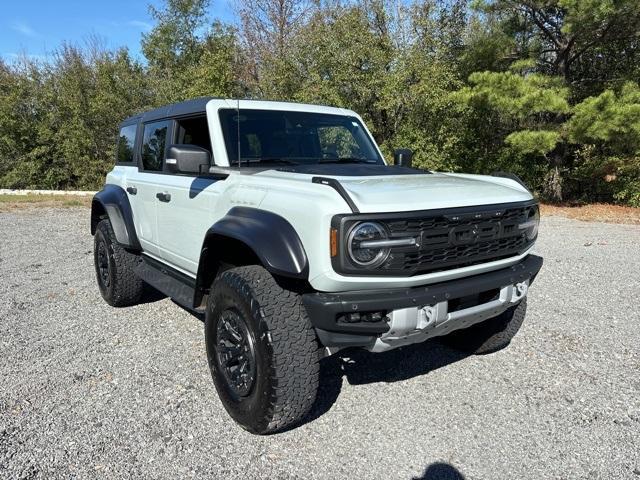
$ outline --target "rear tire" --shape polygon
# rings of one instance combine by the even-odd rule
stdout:
[[[494,352],[507,346],[519,330],[522,325],[525,318],[527,305],[525,296],[516,306],[512,307],[498,316],[474,325],[468,328],[457,330],[441,338],[442,342],[452,347],[467,353],[480,354],[485,354]]]
[[[108,219],[103,219],[97,224],[94,240],[94,260],[97,282],[102,296],[109,305],[116,307],[130,306],[139,302],[143,292],[144,283],[135,272],[135,268],[140,261],[139,256],[124,249],[116,240],[114,232]]]
[[[315,334],[299,295],[280,287],[270,273],[261,266],[244,266],[225,271],[213,283],[208,299],[205,317],[205,339],[208,360],[215,387],[226,410],[235,421],[248,431],[258,434],[268,434],[286,429],[297,424],[307,415],[316,398],[319,378],[319,349]]]

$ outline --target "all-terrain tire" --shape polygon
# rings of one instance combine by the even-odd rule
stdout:
[[[97,280],[101,295],[108,304],[115,307],[131,306],[139,302],[143,292],[144,283],[135,272],[135,268],[140,260],[139,256],[127,250],[117,243],[113,229],[108,219],[103,219],[97,225],[94,240],[94,262]]]
[[[474,325],[468,328],[457,330],[445,336],[440,339],[446,344],[457,349],[468,353],[481,354],[491,353],[499,350],[507,346],[519,330],[523,323],[525,318],[527,305],[526,306],[526,297],[515,306],[512,307],[498,316]]]
[[[299,423],[309,412],[315,400],[318,388],[320,355],[316,336],[299,294],[281,288],[269,272],[261,266],[244,266],[225,271],[216,278],[210,290],[205,317],[205,340],[209,365],[216,389],[225,408],[233,419],[248,431],[258,434],[269,434],[289,428]]]

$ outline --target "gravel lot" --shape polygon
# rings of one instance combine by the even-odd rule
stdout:
[[[102,301],[94,282],[92,245],[86,209],[30,209],[0,215],[0,478],[134,477],[139,478],[348,478],[511,479],[592,478],[640,479],[640,227],[544,218],[538,248],[546,263],[531,291],[528,317],[516,340],[504,351],[481,357],[465,357],[434,342],[377,355],[356,352],[323,361],[322,394],[309,421],[295,430],[268,437],[251,436],[232,423],[216,396],[204,355],[203,322],[166,299],[150,294],[145,305],[115,310]]]

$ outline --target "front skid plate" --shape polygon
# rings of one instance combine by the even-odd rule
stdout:
[[[394,310],[389,315],[389,331],[378,338],[372,346],[366,348],[373,352],[382,352],[405,345],[421,342],[433,337],[445,335],[455,330],[466,328],[472,325],[489,319],[499,315],[522,300],[528,292],[529,280],[515,284],[502,287],[497,298],[488,302],[463,309],[449,312],[449,302],[445,300],[431,305]]]

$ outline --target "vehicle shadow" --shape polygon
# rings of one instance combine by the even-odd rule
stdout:
[[[287,431],[312,422],[328,412],[336,402],[342,389],[343,379],[352,385],[359,385],[382,382],[387,383],[402,381],[426,374],[466,358],[469,354],[448,347],[437,340],[432,339],[421,343],[405,346],[383,353],[372,353],[359,348],[348,348],[320,361],[319,387],[316,399],[309,413],[300,423],[290,426]],[[204,323],[204,315],[193,311],[174,302],[177,306]],[[460,477],[444,477],[445,478],[464,478]],[[439,478],[437,477],[420,477],[424,478]]]
[[[465,480],[465,478],[460,471],[450,464],[443,462],[435,462],[426,468],[422,476],[418,477],[413,477],[412,480]]]
[[[167,296],[145,282],[142,296],[138,303],[143,304],[153,303],[167,298]]]
[[[429,340],[419,344],[411,345],[383,353],[372,353],[359,349],[348,349],[339,352],[335,355],[322,359],[320,363],[320,382],[318,394],[315,402],[308,416],[304,419],[303,424],[310,423],[329,411],[337,399],[342,389],[343,379],[352,385],[360,385],[381,382],[389,383],[406,380],[418,376],[424,375],[465,358],[469,355],[450,348],[440,343],[436,340]]]

